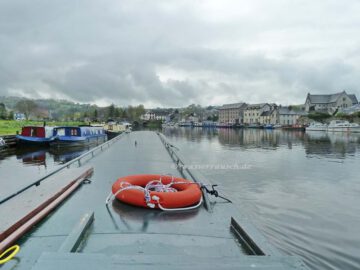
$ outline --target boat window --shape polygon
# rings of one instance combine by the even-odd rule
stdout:
[[[35,128],[31,128],[31,132],[30,136],[33,137],[37,137],[37,129]]]
[[[78,133],[77,129],[73,128],[72,130],[71,128],[71,136],[77,136],[78,134]]]
[[[57,129],[56,132],[57,135],[61,136],[65,136],[65,129],[63,128],[59,129]]]

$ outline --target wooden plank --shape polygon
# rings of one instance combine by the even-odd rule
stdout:
[[[89,167],[83,168],[65,169],[43,181],[40,185],[32,187],[15,197],[7,201],[1,205],[0,210],[1,223],[0,224],[0,241],[2,241],[12,233],[19,227],[25,223],[57,198],[74,184],[77,180],[89,177],[93,173],[93,168]]]
[[[94,213],[93,211],[89,213],[87,213],[81,218],[80,222],[79,222],[68,236],[62,245],[59,250],[59,252],[75,252],[80,244],[87,231],[91,225],[94,219]]]
[[[38,212],[30,216],[28,213],[29,218],[25,222],[21,224],[12,231],[13,232],[0,242],[0,253],[2,252],[28,231],[36,224],[44,218],[74,191],[75,191],[86,177],[86,174],[92,173],[92,168],[90,168],[74,181],[72,185],[65,190],[52,201]]]

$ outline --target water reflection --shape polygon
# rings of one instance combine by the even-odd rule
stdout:
[[[320,157],[322,156],[343,159],[348,155],[352,156],[356,153],[359,146],[360,140],[360,134],[356,133],[331,133],[319,131],[314,131],[310,132],[307,132],[304,141],[304,145],[305,151],[309,158],[315,156]]]
[[[47,149],[26,148],[25,148],[21,148],[23,149],[17,149],[16,152],[16,159],[21,160],[24,165],[44,166],[46,167],[46,159]]]
[[[175,129],[171,129],[163,129],[163,133],[168,137],[176,140],[183,138],[193,142],[200,142],[205,139],[211,142],[217,141],[220,145],[228,147],[235,147],[243,149],[260,148],[274,150],[283,147],[290,149],[295,145],[299,145],[303,147],[308,157],[319,157],[323,156],[327,157],[332,156],[336,158],[343,158],[347,155],[353,155],[358,149],[360,141],[360,133],[338,133],[316,132],[290,131],[281,130],[253,129],[227,129],[179,128]]]
[[[23,146],[20,146],[16,148],[9,148],[0,152],[0,198],[6,197],[10,194],[31,183],[50,172],[58,166],[78,157],[88,151],[91,148],[88,146],[77,148],[59,149]]]
[[[55,148],[33,147],[28,147],[10,148],[0,153],[0,161],[8,159],[16,155],[16,159],[26,166],[42,166],[46,167],[47,163],[51,162],[54,164],[63,164],[68,162],[76,158],[85,153],[92,148],[88,146],[83,147],[73,148]]]
[[[63,164],[73,159],[74,159],[88,151],[90,148],[88,147],[76,149],[70,148],[72,149],[62,149],[40,148],[23,147],[15,150],[16,159],[22,162],[23,165],[28,166],[42,166],[47,167],[47,163],[52,162],[55,164]],[[9,152],[8,155],[9,156],[13,155],[13,152]]]
[[[73,148],[69,149],[57,148],[50,148],[49,153],[53,156],[54,162],[60,164],[64,164],[80,156],[85,153],[91,149],[91,147],[84,147],[80,148]]]
[[[187,164],[251,164],[250,170],[218,170],[208,166],[199,167],[200,173],[213,182],[219,184],[219,190],[226,192],[241,212],[248,216],[274,245],[285,253],[299,255],[311,269],[360,269],[359,249],[360,241],[359,225],[360,221],[359,195],[360,191],[359,169],[360,153],[360,133],[337,133],[247,129],[241,130],[224,129],[212,130],[183,128],[164,132],[171,142],[179,148],[187,159]]]
[[[130,231],[138,231],[145,232],[148,230],[149,224],[154,224],[159,227],[161,223],[168,227],[168,222],[177,221],[182,221],[190,219],[195,217],[199,213],[198,209],[191,210],[179,212],[168,212],[162,211],[158,209],[154,209],[150,210],[146,208],[141,208],[129,205],[122,203],[115,198],[112,203],[112,210],[108,212],[114,223],[115,228],[118,229],[120,226],[113,217],[111,213],[113,211],[119,218],[122,224]]]

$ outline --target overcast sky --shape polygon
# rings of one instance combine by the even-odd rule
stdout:
[[[200,1],[192,0],[188,1],[84,0],[67,1],[51,0],[0,0],[0,95],[13,95],[37,98],[64,98],[75,101],[105,105],[113,103],[117,105],[143,104],[147,107],[166,106],[180,107],[195,103],[203,105],[217,105],[241,101],[250,103],[265,102],[274,102],[282,104],[304,103],[307,93],[330,93],[345,90],[360,97],[360,1],[356,0],[303,0]]]

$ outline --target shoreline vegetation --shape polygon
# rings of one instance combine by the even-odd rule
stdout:
[[[36,121],[26,120],[22,121],[14,120],[0,120],[0,136],[3,135],[15,135],[17,131],[21,132],[21,128],[24,126],[29,125],[39,126],[43,126],[44,122],[45,121]],[[46,125],[49,126],[75,126],[87,124],[89,123],[87,123],[79,121],[46,121]]]

